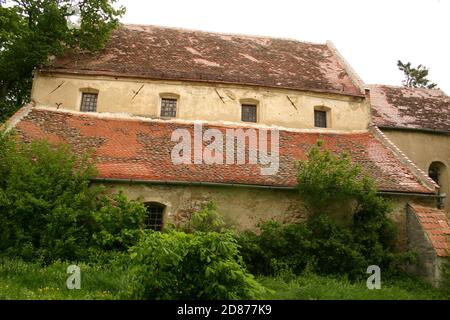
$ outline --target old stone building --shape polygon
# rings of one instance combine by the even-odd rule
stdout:
[[[407,136],[399,139],[381,123],[390,115],[346,62],[331,43],[317,44],[274,38],[223,34],[140,25],[124,25],[114,32],[105,49],[97,53],[70,52],[35,71],[31,101],[9,120],[8,126],[15,129],[25,141],[44,138],[54,143],[68,143],[75,152],[93,151],[99,174],[94,180],[113,190],[123,189],[130,198],[140,199],[148,205],[150,226],[158,229],[165,223],[181,221],[213,199],[228,222],[241,229],[254,227],[258,222],[273,218],[284,222],[297,220],[305,215],[297,191],[296,160],[305,159],[308,149],[320,139],[326,148],[338,153],[345,151],[375,179],[381,194],[392,199],[395,208],[391,216],[398,224],[401,235],[400,248],[411,246],[423,251],[424,264],[437,265],[438,257],[446,256],[450,247],[445,230],[441,231],[439,241],[428,236],[427,217],[446,224],[438,207],[446,182],[441,163],[448,167],[448,144],[440,141],[449,137],[438,133],[400,131]],[[268,140],[276,129],[279,149],[276,173],[268,175],[261,173],[268,163],[208,162],[196,159],[196,146],[188,156],[190,163],[173,163],[172,152],[177,144],[172,134],[179,129],[191,136],[211,130],[224,135],[231,130],[251,130],[257,136]],[[414,146],[406,140],[409,134],[418,134],[428,147],[427,135],[432,134],[435,143],[446,149],[432,160],[439,176],[436,183],[427,175],[430,162],[414,158]],[[402,113],[408,119],[409,105],[390,103],[398,109],[396,123],[401,123]],[[435,278],[435,269],[417,266],[431,278]],[[262,149],[260,144],[250,146],[244,156]],[[203,138],[200,153],[207,147],[208,139]],[[372,120],[371,99],[375,107]],[[428,207],[431,211],[423,212],[419,209]],[[449,129],[447,117],[443,121]],[[272,144],[270,152],[276,152]]]
[[[450,164],[450,98],[440,90],[430,89],[395,87],[383,85],[370,86],[370,96],[372,104],[372,119],[374,124],[379,127],[390,140],[397,146],[421,169],[434,179],[440,187],[439,192],[442,196],[437,205],[450,214],[450,172],[449,168]]]

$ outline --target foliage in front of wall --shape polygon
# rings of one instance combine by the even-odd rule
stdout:
[[[102,189],[90,186],[89,178],[95,174],[93,164],[87,156],[81,158],[75,155],[65,146],[54,147],[43,141],[36,141],[29,144],[17,142],[13,134],[0,134],[0,250],[1,254],[32,260],[38,259],[46,263],[60,259],[75,260],[87,259],[98,250],[124,250],[136,243],[144,221],[145,207],[140,202],[128,201],[123,194],[108,196],[102,194]]]
[[[390,202],[377,195],[374,181],[368,176],[346,155],[337,156],[321,148],[321,142],[308,153],[308,159],[299,163],[298,186],[299,192],[309,214],[305,221],[284,225],[271,221],[261,224],[259,233],[248,231],[237,235],[243,257],[250,271],[258,274],[273,275],[280,271],[280,265],[299,275],[306,269],[321,274],[345,275],[352,279],[366,277],[367,266],[378,265],[385,275],[399,272],[404,263],[411,260],[411,254],[400,254],[395,252],[395,241],[396,231],[392,222],[388,216],[391,210]],[[342,203],[346,217],[341,214],[336,215],[329,210],[340,210],[336,203]],[[334,215],[351,222],[344,224],[337,220]]]
[[[199,211],[194,213],[191,217],[185,224],[181,226],[181,229],[186,232],[192,232],[196,231],[205,232],[221,232],[226,230],[226,225],[223,218],[221,213],[218,210],[217,206],[214,202],[210,201]]]
[[[100,208],[94,212],[94,217],[96,225],[96,229],[93,235],[94,246],[106,250],[119,250],[124,251],[137,243],[141,237],[145,224],[145,219],[147,212],[145,206],[141,203],[137,201],[129,201],[123,193],[120,192],[112,197],[102,197]]]
[[[252,299],[257,298],[264,292],[264,288],[260,285],[246,269],[242,261],[236,241],[232,234],[226,232],[222,233],[212,232],[199,232],[187,233],[173,230],[163,233],[149,231],[136,246],[131,249],[133,262],[133,297],[141,299]]]

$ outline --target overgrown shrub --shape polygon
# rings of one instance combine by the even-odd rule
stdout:
[[[101,249],[112,250],[125,250],[138,242],[145,225],[146,208],[142,203],[135,201],[129,201],[123,193],[119,192],[118,194],[112,196],[111,198],[103,197],[101,205],[98,211],[94,212],[94,218],[96,225],[96,229],[93,238],[95,245]]]
[[[7,255],[21,257],[26,260],[37,259],[47,262],[59,259],[76,260],[86,259],[90,252],[95,249],[123,249],[137,241],[136,231],[141,225],[139,218],[142,214],[143,209],[142,205],[127,201],[123,195],[115,196],[112,200],[103,195],[101,188],[91,186],[89,178],[95,175],[95,169],[88,156],[81,157],[75,156],[65,145],[53,146],[44,141],[36,141],[29,144],[18,142],[12,134],[0,133],[0,252]]]
[[[232,234],[228,233],[206,232],[200,232],[186,233],[175,230],[163,233],[149,231],[146,235],[132,250],[134,282],[132,290],[135,298],[146,299],[250,299],[257,298],[263,291],[263,287],[256,282],[252,275],[248,273],[242,262],[237,243]]]
[[[214,231],[217,232],[221,232],[225,230],[225,224],[224,220],[215,203],[210,201],[199,211],[194,213],[188,221],[183,225],[181,229],[186,232],[195,232],[193,231],[210,232]]]
[[[391,205],[387,200],[377,195],[374,180],[364,173],[360,167],[352,163],[348,155],[337,156],[322,148],[320,143],[310,150],[307,160],[299,163],[298,187],[301,198],[304,202],[308,213],[306,221],[284,225],[270,221],[260,225],[260,234],[248,231],[239,235],[238,239],[243,257],[249,269],[254,273],[269,275],[276,273],[280,265],[299,275],[305,268],[320,274],[331,274],[344,275],[354,279],[366,276],[366,270],[369,265],[378,265],[385,274],[398,272],[402,264],[411,258],[411,254],[399,254],[394,251],[396,231],[388,215],[391,210]],[[348,223],[341,223],[343,219]]]

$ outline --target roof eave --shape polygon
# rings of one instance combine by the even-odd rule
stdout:
[[[440,134],[445,135],[450,135],[450,130],[448,131],[438,129],[424,128],[417,128],[402,126],[398,126],[392,125],[394,126],[386,125],[376,125],[381,129],[395,130],[404,131],[414,131],[423,132]]]
[[[160,77],[143,75],[119,73],[104,70],[100,71],[92,70],[86,70],[58,69],[44,68],[39,70],[39,72],[45,74],[45,73],[77,75],[86,76],[100,76],[120,78],[137,79],[157,80],[180,81],[186,81],[202,83],[214,83],[232,85],[239,85],[257,87],[272,88],[301,91],[306,92],[311,92],[344,96],[362,98],[366,97],[364,93],[352,93],[335,90],[326,90],[310,88],[297,88],[289,86],[277,85],[262,85],[253,83],[224,81],[217,80],[184,78],[164,77]]]

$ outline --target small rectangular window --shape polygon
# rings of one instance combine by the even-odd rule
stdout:
[[[97,106],[97,102],[98,94],[96,93],[82,93],[82,98],[81,102],[80,111],[87,112],[96,112]]]
[[[241,120],[245,122],[257,122],[257,106],[255,105],[243,104],[241,110]]]
[[[316,110],[314,112],[314,121],[315,127],[319,127],[326,128],[327,126],[327,113],[326,111]]]
[[[163,217],[164,207],[160,205],[156,204],[151,204],[147,205],[147,215],[145,223],[147,228],[157,231],[161,231],[163,226]]]
[[[161,100],[161,117],[176,117],[177,101],[177,99],[163,98]]]

